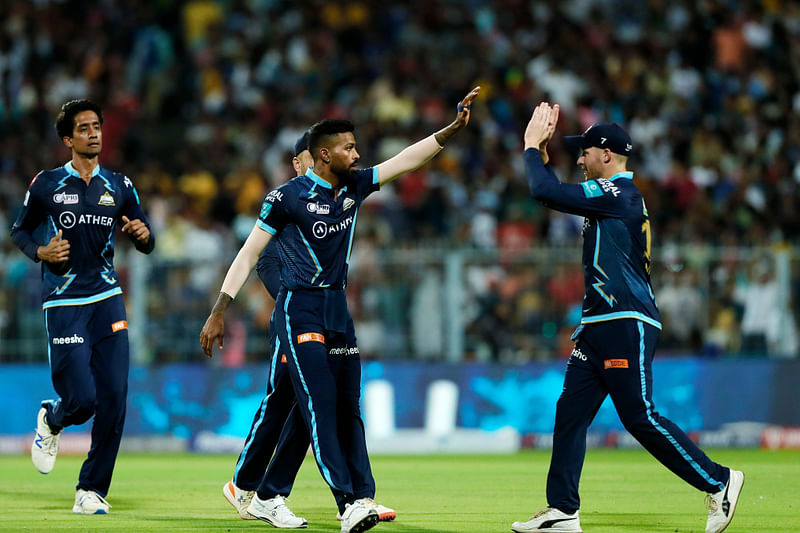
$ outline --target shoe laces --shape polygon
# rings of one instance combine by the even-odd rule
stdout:
[[[80,504],[83,505],[86,500],[92,501],[98,503],[102,503],[110,508],[112,506],[101,496],[93,491],[87,491],[81,496]]]
[[[297,517],[285,503],[286,500],[281,496],[279,495],[275,497],[276,502],[275,509],[292,517]]]
[[[58,439],[59,435],[57,434],[43,435],[39,433],[39,438],[41,442],[41,446],[42,452],[47,454],[53,456],[57,455],[58,447]]]
[[[705,500],[706,506],[710,515],[718,510],[719,510],[720,506],[719,502],[710,494],[706,494]]]
[[[545,507],[533,515],[530,519],[533,519],[538,518],[550,511],[552,509],[549,507]]]

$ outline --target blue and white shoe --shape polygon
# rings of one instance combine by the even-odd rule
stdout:
[[[76,493],[75,502],[73,508],[73,513],[80,514],[107,514],[111,506],[103,497],[93,491],[87,491],[79,488]]]
[[[33,463],[37,470],[43,474],[47,474],[53,469],[56,459],[59,447],[59,442],[61,431],[57,432],[53,432],[45,420],[46,408],[42,407],[38,412],[36,433],[31,446],[31,458]]]

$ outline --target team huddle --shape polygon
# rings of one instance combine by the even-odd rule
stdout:
[[[449,125],[372,168],[360,168],[353,123],[343,119],[325,119],[313,125],[296,143],[292,163],[297,175],[267,194],[256,223],[227,271],[216,302],[200,334],[201,349],[210,358],[215,344],[222,349],[225,330],[224,315],[254,268],[275,303],[269,329],[269,367],[266,396],[257,409],[231,479],[223,485],[222,493],[242,519],[263,521],[277,528],[306,528],[309,521],[294,514],[285,503],[309,447],[321,476],[333,494],[342,533],[360,533],[397,517],[395,510],[375,501],[376,485],[371,469],[360,406],[361,363],[354,327],[346,302],[347,277],[359,208],[370,193],[429,162],[458,131],[469,125],[472,103],[481,90],[477,86],[458,103],[456,117]],[[534,110],[524,134],[524,163],[532,198],[551,208],[583,217],[585,292],[581,322],[573,335],[575,350],[568,361],[562,394],[557,403],[552,457],[546,483],[547,506],[529,519],[512,523],[512,532],[581,532],[578,487],[585,454],[587,430],[605,397],[610,395],[627,430],[661,463],[692,486],[708,495],[707,533],[721,533],[731,522],[744,481],[744,473],[713,462],[682,430],[655,410],[652,399],[652,361],[662,325],[650,281],[651,229],[646,205],[626,165],[634,147],[628,134],[617,124],[597,123],[580,135],[563,138],[567,145],[579,151],[577,163],[586,178],[580,185],[561,182],[551,168],[547,148],[558,124],[559,106],[542,102]],[[111,506],[106,500],[124,425],[129,361],[127,322],[122,292],[112,263],[118,226],[139,251],[150,254],[156,243],[132,180],[98,165],[102,142],[102,110],[89,100],[73,100],[63,106],[56,123],[57,132],[73,156],[63,167],[41,172],[32,180],[11,238],[30,259],[42,262],[42,297],[53,385],[60,398],[42,402],[31,452],[34,465],[43,474],[53,470],[62,429],[94,418],[91,448],[78,477],[73,513],[106,514]]]

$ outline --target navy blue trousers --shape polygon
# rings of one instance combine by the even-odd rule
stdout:
[[[657,460],[692,486],[707,493],[718,492],[728,483],[729,470],[714,462],[673,423],[656,412],[652,399],[652,361],[659,333],[658,329],[643,322],[632,319],[622,319],[587,325],[582,331],[568,363],[562,393],[557,404],[552,457],[547,480],[547,505],[571,514],[580,508],[578,486],[585,455],[587,430],[606,396],[610,395],[623,425]]]
[[[94,415],[91,435],[91,446],[80,472],[77,488],[94,491],[104,497],[108,492],[121,440],[126,411],[129,364],[129,345],[125,306],[122,295],[116,295],[99,302],[82,305],[52,307],[44,310],[52,382],[59,399],[42,402],[47,409],[46,420],[53,430],[85,423]]]
[[[366,445],[364,427],[360,409],[361,365],[352,320],[347,309],[343,291],[314,290],[300,291],[289,291],[282,289],[276,302],[274,321],[282,351],[286,354],[289,372],[297,401],[297,406],[311,439],[311,448],[320,473],[330,487],[340,512],[344,511],[345,504],[364,497],[374,498],[375,485],[370,466]],[[269,470],[265,479],[271,478]]]
[[[244,490],[257,490],[260,498],[269,499],[277,495],[288,496],[291,492],[294,481],[308,449],[310,440],[301,415],[295,405],[295,396],[288,370],[288,360],[277,339],[276,329],[271,320],[270,329],[270,347],[272,353],[265,397],[254,416],[250,431],[236,465],[233,479],[236,486]],[[270,463],[271,475],[267,481],[264,473]]]

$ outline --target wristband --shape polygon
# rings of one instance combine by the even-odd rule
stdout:
[[[469,105],[463,106],[460,102],[457,106],[457,112],[460,113],[466,109],[467,110],[471,109],[471,104]]]

